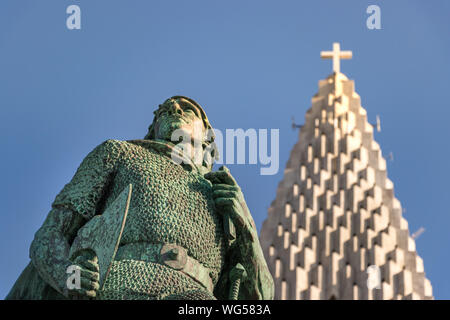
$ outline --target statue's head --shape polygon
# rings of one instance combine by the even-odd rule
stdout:
[[[158,109],[154,111],[154,118],[152,124],[148,127],[148,132],[144,139],[156,139],[176,143],[172,138],[174,132],[182,130],[182,132],[191,137],[192,142],[197,141],[201,143],[204,149],[214,141],[215,136],[212,128],[204,111],[200,105],[192,99],[182,96],[173,96],[160,105]]]

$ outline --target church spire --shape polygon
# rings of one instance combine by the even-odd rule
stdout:
[[[367,120],[366,110],[361,106],[359,95],[354,91],[354,82],[339,72],[339,58],[352,56],[348,51],[344,55],[335,43],[332,55],[335,73],[320,81],[318,93],[312,98],[312,105],[306,114],[304,124],[299,131],[299,140],[292,150],[281,182],[278,187],[276,197],[270,207],[260,235],[261,244],[275,283],[275,299],[433,299],[430,281],[425,276],[423,261],[417,254],[414,239],[410,236],[407,222],[402,216],[402,208],[394,193],[393,183],[387,176],[386,161],[383,157],[380,147],[373,137],[374,128]],[[330,53],[324,52],[321,57],[331,57]]]

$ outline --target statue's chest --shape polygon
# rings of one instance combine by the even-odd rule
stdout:
[[[200,209],[210,210],[212,205],[212,192],[211,183],[195,171],[188,171],[181,166],[176,164],[169,158],[151,152],[147,152],[141,155],[135,155],[127,160],[119,167],[116,179],[127,184],[132,182],[134,192],[141,197],[139,202],[149,204],[160,209],[175,210],[188,210],[193,206]],[[131,202],[133,204],[139,205],[140,204]]]
[[[170,158],[139,147],[131,150],[122,160],[117,169],[112,186],[111,198],[114,199],[128,184],[132,184],[133,188],[127,221],[123,232],[121,244],[140,242],[159,243],[174,243],[188,249],[188,255],[203,264],[211,270],[213,277],[216,281],[224,261],[225,244],[222,218],[215,209],[211,183],[194,170],[190,171],[174,163]]]
[[[176,241],[180,238],[184,238],[187,233],[195,237],[202,238],[206,235],[212,239],[216,238],[218,227],[221,223],[220,219],[215,212],[211,185],[209,181],[194,171],[189,171],[176,164],[169,158],[153,152],[146,151],[139,153],[132,153],[121,164],[118,168],[115,179],[114,188],[118,190],[129,183],[133,184],[133,193],[131,198],[129,218],[125,231],[131,228],[130,232],[137,231],[141,234],[145,232],[144,238],[156,238],[167,241],[172,240]],[[173,239],[168,239],[169,235],[173,235]],[[201,233],[205,235],[196,235]]]

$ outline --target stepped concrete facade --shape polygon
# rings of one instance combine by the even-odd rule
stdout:
[[[269,209],[261,231],[260,239],[266,260],[275,282],[275,299],[433,299],[431,283],[425,276],[423,260],[416,254],[415,241],[410,235],[407,222],[402,216],[402,206],[394,195],[393,183],[387,176],[386,163],[378,143],[373,140],[374,127],[367,121],[367,114],[361,105],[359,96],[354,89],[354,82],[334,68],[333,74],[319,82],[319,91],[312,99],[312,107],[306,112],[305,122],[300,130],[298,143],[293,148],[275,198]]]

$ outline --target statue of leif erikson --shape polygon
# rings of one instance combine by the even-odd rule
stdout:
[[[191,98],[176,96],[165,101],[154,113],[154,119],[144,139],[126,141],[108,140],[99,145],[85,157],[72,179],[56,197],[45,221],[36,234],[30,248],[31,261],[22,273],[6,298],[11,299],[203,299],[273,299],[274,291],[273,281],[262,252],[255,225],[240,188],[226,166],[212,172],[213,161],[217,156],[212,128],[203,109]],[[184,143],[172,138],[177,131],[182,133]],[[198,146],[210,156],[197,157]]]

